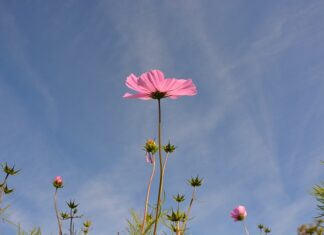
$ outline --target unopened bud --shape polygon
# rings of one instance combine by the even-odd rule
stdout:
[[[61,176],[56,176],[53,182],[53,186],[58,189],[59,188],[63,188],[63,181]]]

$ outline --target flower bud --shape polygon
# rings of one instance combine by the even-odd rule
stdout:
[[[163,146],[163,150],[167,153],[171,153],[175,151],[174,150],[177,148],[175,146],[170,144],[170,140],[167,145]]]
[[[154,154],[158,151],[158,147],[154,140],[152,139],[148,139],[146,143],[145,144],[144,149],[145,149],[147,153],[151,153]]]
[[[65,212],[61,212],[61,218],[64,220],[70,219],[69,214]]]
[[[83,226],[87,228],[89,228],[91,226],[92,222],[89,220],[87,220],[83,222]]]
[[[10,190],[6,184],[4,188],[3,187],[3,191],[5,194],[9,194],[13,192],[15,190],[13,188],[11,189]]]
[[[148,139],[144,146],[145,152],[146,150],[146,156],[145,154],[146,160],[146,162],[149,163],[153,164],[154,162],[154,157],[153,155],[158,151],[158,147],[154,140],[152,139]]]
[[[76,204],[74,200],[70,200],[69,202],[66,202],[69,208],[72,209],[73,209],[77,208],[79,204]]]
[[[185,201],[185,196],[183,195],[178,194],[175,196],[173,196],[173,198],[176,202],[181,203],[181,202]]]
[[[235,222],[238,221],[243,221],[247,216],[247,212],[245,207],[241,205],[237,206],[239,207],[234,208],[232,212],[231,211],[231,216],[234,220]]]
[[[5,163],[6,164],[2,166],[4,173],[6,173],[8,175],[12,175],[12,176],[17,174],[20,170],[15,170],[15,166],[11,167],[7,165],[9,164]]]
[[[184,222],[187,218],[186,213],[184,212],[182,212],[178,210],[175,213],[172,209],[172,211],[170,215],[167,214],[167,217],[169,221],[174,222],[180,222],[178,221]]]
[[[265,235],[266,234],[271,232],[271,229],[268,227],[264,228]]]
[[[59,188],[63,188],[63,181],[61,176],[56,176],[53,182],[53,186],[58,189]]]
[[[202,185],[203,179],[199,179],[198,175],[196,178],[192,178],[189,180],[188,181],[189,184],[193,187],[200,187]]]

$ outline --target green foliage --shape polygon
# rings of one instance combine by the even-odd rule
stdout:
[[[131,215],[131,219],[127,219],[128,226],[127,231],[128,231],[130,235],[140,235],[141,233],[141,226],[142,222],[141,219],[134,210],[132,210],[130,211]]]
[[[324,235],[324,226],[323,224],[324,220],[320,219],[324,216],[324,184],[323,182],[320,184],[316,184],[312,189],[312,194],[315,198],[317,202],[318,202],[317,207],[320,211],[318,216],[315,218],[319,218],[312,224],[302,224],[302,225],[298,227],[297,231],[299,235],[313,235],[311,234],[318,235]],[[321,163],[324,164],[323,160]]]
[[[318,218],[324,217],[324,185],[323,183],[320,185],[315,185],[313,188],[313,192],[312,192],[316,199],[318,203],[317,206],[320,211]]]
[[[89,233],[91,225],[92,225],[92,221],[88,220],[87,220],[83,222],[83,228],[80,230],[82,231],[84,235],[87,235]]]
[[[128,234],[133,235],[141,235],[142,219],[134,210],[130,210],[131,216],[131,218],[127,220],[128,227],[127,228]],[[146,220],[146,226],[144,231],[144,235],[149,235],[153,234],[153,226],[155,222],[155,220],[151,214],[148,214]],[[161,212],[158,217],[162,224],[163,222],[164,224],[165,220],[164,218],[166,214],[166,212]]]
[[[318,220],[313,224],[304,224],[302,225],[297,229],[298,235],[324,235],[323,222],[323,220]]]
[[[17,235],[42,235],[41,230],[40,228],[35,228],[31,230],[33,231],[29,232],[26,232],[21,229],[20,226],[19,226]]]

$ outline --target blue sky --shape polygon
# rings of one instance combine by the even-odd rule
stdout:
[[[56,174],[63,177],[66,186],[60,192],[60,206],[64,208],[64,201],[75,198],[80,204],[80,212],[94,222],[92,234],[98,235],[124,233],[130,207],[141,213],[150,167],[146,164],[142,147],[147,138],[156,138],[157,105],[155,101],[123,100],[122,95],[128,90],[123,83],[130,73],[140,74],[151,69],[161,69],[167,77],[192,78],[198,89],[198,96],[163,101],[163,137],[165,142],[170,139],[179,148],[170,159],[166,175],[166,196],[170,199],[176,193],[190,193],[185,180],[198,174],[205,179],[203,188],[198,191],[199,201],[192,210],[194,217],[190,226],[190,234],[208,235],[217,234],[243,234],[241,225],[232,221],[228,213],[238,204],[244,204],[248,210],[247,222],[251,235],[257,233],[256,224],[268,224],[276,235],[294,234],[298,225],[311,221],[316,214],[315,201],[309,194],[312,185],[323,180],[323,167],[319,164],[324,158],[324,43],[324,2],[319,0],[307,1],[298,0],[290,1],[201,1],[189,0],[167,1],[78,1],[74,0],[56,1],[5,1],[0,1],[0,162],[6,161],[22,169],[20,175],[8,181],[17,191],[4,201],[11,204],[10,217],[28,230],[36,225],[41,226],[44,234],[56,234],[57,229],[53,207],[53,188],[51,183]],[[7,235],[16,234],[9,226],[1,223],[0,228]]]

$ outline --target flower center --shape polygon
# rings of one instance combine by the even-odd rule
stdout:
[[[165,98],[166,94],[166,92],[154,91],[156,92],[152,92],[151,94],[151,98],[154,99],[160,99]]]

